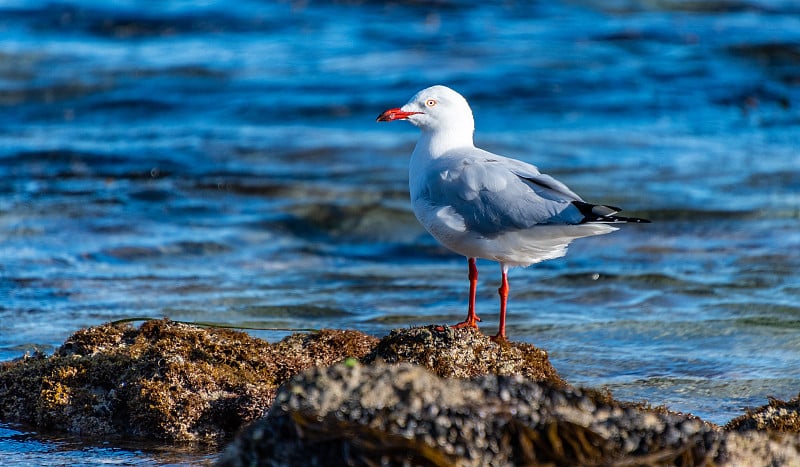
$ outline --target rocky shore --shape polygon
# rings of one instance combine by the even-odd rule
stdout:
[[[615,401],[608,392],[570,387],[549,363],[546,352],[529,344],[493,341],[477,331],[434,326],[395,330],[381,340],[356,331],[327,330],[294,334],[273,344],[236,331],[187,325],[166,320],[153,320],[136,327],[129,324],[109,324],[78,331],[50,356],[36,354],[0,364],[0,421],[26,424],[42,432],[71,433],[89,437],[124,438],[227,445],[219,465],[375,465],[380,464],[445,465],[800,465],[800,400],[772,401],[719,427],[691,416],[644,404]]]

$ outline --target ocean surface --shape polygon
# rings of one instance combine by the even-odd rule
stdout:
[[[419,226],[409,208],[407,163],[418,131],[407,123],[378,124],[374,118],[385,109],[402,105],[418,90],[437,83],[449,85],[468,97],[476,116],[478,146],[535,164],[589,200],[623,207],[626,214],[651,218],[652,224],[627,226],[610,235],[575,241],[567,257],[510,272],[509,337],[545,348],[562,377],[574,384],[609,388],[618,399],[648,401],[722,423],[771,397],[791,398],[800,388],[800,3],[786,0],[591,0],[520,2],[365,2],[69,1],[0,1],[0,361],[10,360],[37,349],[50,353],[75,330],[113,320],[143,316],[264,328],[354,328],[380,337],[397,327],[461,321],[465,317],[468,286],[466,260],[442,248]],[[131,445],[41,435],[27,427],[0,424],[0,455],[6,465],[209,464],[216,456],[173,446]],[[478,310],[485,333],[496,333],[499,267],[479,260]],[[287,332],[248,331],[273,342]]]

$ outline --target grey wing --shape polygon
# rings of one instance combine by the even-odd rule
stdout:
[[[470,230],[489,236],[512,230],[526,229],[541,224],[578,224],[584,217],[571,201],[581,200],[564,185],[551,177],[539,173],[534,166],[486,153],[492,157],[468,158],[441,158],[429,173],[427,192],[431,203],[438,206],[449,206],[459,215]]]
[[[568,200],[571,201],[583,201],[582,198],[571,190],[563,183],[549,175],[539,172],[538,168],[532,165],[520,161],[509,159],[505,159],[510,171],[530,184],[532,189],[538,193],[542,197],[556,201]]]

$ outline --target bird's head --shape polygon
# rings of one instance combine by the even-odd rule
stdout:
[[[455,91],[445,86],[436,85],[420,91],[401,107],[387,110],[377,117],[377,121],[381,122],[385,121],[406,120],[424,131],[455,133],[459,133],[471,136],[474,131],[474,121],[471,109],[465,98]]]

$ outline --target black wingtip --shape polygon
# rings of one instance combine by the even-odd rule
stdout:
[[[620,217],[620,220],[621,219],[628,223],[652,223],[652,221],[648,219],[641,218],[625,217]]]
[[[573,201],[572,203],[585,218],[580,223],[652,223],[647,219],[630,217],[616,216],[615,214],[621,211],[621,208],[604,205],[596,205],[579,201]]]

